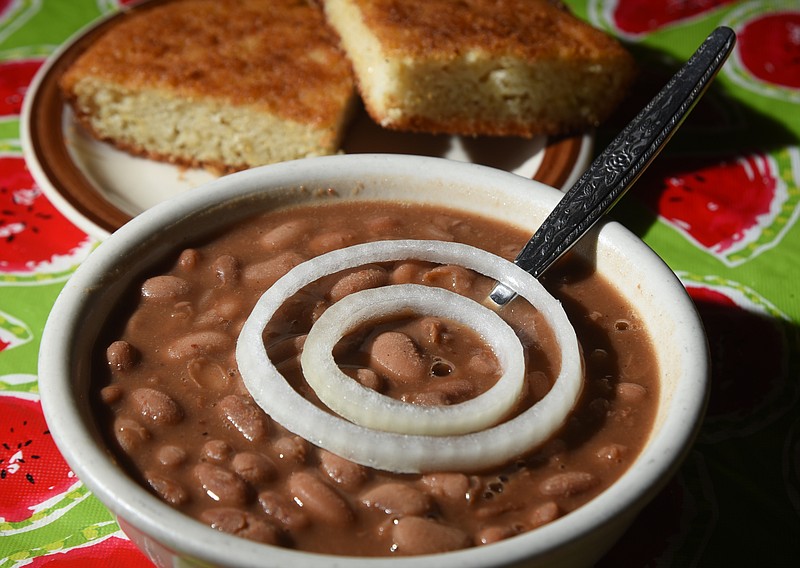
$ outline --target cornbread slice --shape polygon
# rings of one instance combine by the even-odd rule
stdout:
[[[634,74],[633,58],[617,41],[573,16],[559,0],[323,0],[327,20],[338,32],[355,71],[358,88],[370,116],[381,125],[391,129],[467,135],[526,135],[567,133],[596,125],[607,117],[621,99]]]
[[[148,4],[121,17],[121,21],[90,46],[63,75],[59,85],[80,122],[97,137],[127,151],[153,159],[226,172],[279,161],[337,152],[355,92],[351,66],[340,49],[338,37],[326,24],[320,7],[306,0],[186,0]]]

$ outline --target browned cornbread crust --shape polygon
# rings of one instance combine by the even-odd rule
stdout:
[[[231,170],[292,158],[336,152],[355,90],[350,65],[339,48],[337,35],[327,26],[319,6],[307,0],[178,0],[155,3],[134,10],[90,47],[63,76],[60,85],[80,121],[97,136],[134,153],[186,165]]]
[[[342,43],[354,65],[360,93],[371,116],[385,127],[404,130],[443,132],[461,134],[515,135],[556,134],[594,126],[606,118],[619,102],[633,77],[634,65],[631,55],[614,39],[574,17],[560,1],[553,0],[323,0],[328,20],[342,37]]]

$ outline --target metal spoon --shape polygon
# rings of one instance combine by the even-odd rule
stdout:
[[[727,27],[719,27],[712,32],[688,61],[592,163],[590,167],[569,190],[519,253],[514,262],[537,278],[578,241],[624,194],[635,182],[668,141],[706,90],[732,51],[735,41],[735,33]],[[488,297],[499,306],[504,305],[516,296],[515,292],[499,281]]]

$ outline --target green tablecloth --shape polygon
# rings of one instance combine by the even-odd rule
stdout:
[[[800,329],[800,4],[797,0],[736,2],[721,0],[567,0],[577,14],[625,41],[641,65],[640,79],[620,113],[598,132],[598,149],[644,104],[717,24],[732,26],[740,36],[737,49],[709,92],[662,155],[613,214],[654,248],[681,278],[697,304],[707,328],[713,357],[713,384],[707,419],[693,451],[680,471],[601,564],[611,566],[800,566]],[[46,316],[64,282],[96,243],[63,218],[38,190],[25,166],[19,139],[19,107],[30,79],[46,57],[86,23],[120,6],[113,0],[0,0],[0,566],[89,565],[149,566],[149,562],[126,539],[108,511],[72,475],[50,440],[37,397],[37,352]]]

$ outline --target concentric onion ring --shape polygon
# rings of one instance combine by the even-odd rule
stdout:
[[[463,244],[437,241],[400,240],[373,242],[332,251],[296,266],[262,295],[242,329],[237,344],[236,357],[243,380],[254,399],[270,416],[288,430],[316,445],[357,463],[378,469],[402,473],[414,473],[436,471],[472,471],[504,463],[530,450],[548,439],[563,423],[580,394],[583,376],[581,355],[575,333],[559,302],[552,297],[535,278],[514,264],[483,250]],[[561,368],[553,386],[544,398],[512,419],[487,429],[462,435],[432,436],[388,432],[367,428],[325,411],[303,397],[291,387],[269,359],[262,338],[263,329],[284,302],[306,285],[326,275],[370,263],[402,260],[406,259],[455,264],[500,281],[531,303],[541,314],[550,327],[561,350]]]
[[[301,360],[304,376],[322,402],[339,415],[361,426],[398,433],[436,436],[468,433],[483,429],[497,423],[511,411],[518,400],[523,387],[525,366],[523,349],[513,329],[492,310],[468,298],[443,289],[413,284],[404,284],[360,291],[346,296],[328,308],[315,323],[304,344]],[[332,350],[342,337],[366,323],[391,314],[400,314],[409,310],[418,315],[426,315],[453,319],[477,332],[492,349],[504,373],[491,388],[470,400],[450,406],[426,406],[402,402],[365,387],[345,374],[335,362]]]

